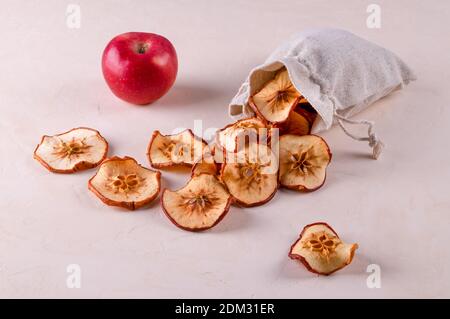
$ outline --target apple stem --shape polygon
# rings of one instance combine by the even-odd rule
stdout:
[[[140,45],[139,45],[138,49],[138,53],[140,54],[144,54],[147,50],[149,46],[147,43],[145,43]]]

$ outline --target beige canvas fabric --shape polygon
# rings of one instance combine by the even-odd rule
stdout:
[[[312,133],[317,133],[328,129],[334,124],[339,124],[347,134],[355,139],[368,142],[373,149],[374,158],[378,157],[383,145],[379,138],[374,132],[373,121],[354,121],[349,118],[363,110],[376,101],[394,91],[402,88],[416,78],[412,70],[397,56],[386,49],[344,30],[327,28],[307,30],[299,33],[278,47],[263,64],[256,67],[252,70],[229,105],[229,114],[234,118],[244,118],[254,115],[248,104],[248,98],[260,90],[267,81],[273,78],[277,70],[285,66],[294,85],[301,94],[308,100],[318,113],[318,117],[312,128]],[[361,137],[353,135],[346,127],[344,123],[355,124],[364,124],[368,126],[368,135]]]

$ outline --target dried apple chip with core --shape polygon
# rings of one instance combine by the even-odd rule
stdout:
[[[254,94],[250,100],[250,105],[259,116],[268,121],[274,123],[286,121],[291,111],[297,104],[301,96],[292,83],[289,78],[289,74],[285,68],[277,72],[274,78],[264,85],[264,86],[258,93]]]
[[[50,171],[56,173],[70,173],[95,167],[97,166],[106,158],[108,150],[108,144],[98,131],[93,129],[81,127],[66,132],[52,136],[43,136],[41,141],[34,151],[34,158]]]
[[[326,170],[331,158],[331,153],[327,144],[322,138],[314,135],[305,135],[303,136],[288,134],[280,137],[279,142],[279,148],[280,168],[279,172],[280,184],[284,187],[300,191],[312,191],[318,189],[324,184],[326,177]]]
[[[231,205],[232,197],[224,186],[215,176],[208,174],[201,174],[195,176],[182,188],[176,191],[164,190],[161,199],[161,203],[163,210],[169,219],[179,228],[190,231],[197,231],[209,229],[219,223],[227,213]]]
[[[216,137],[216,141],[219,146],[229,152],[235,152],[242,148],[247,140],[259,141],[259,140],[263,141],[267,140],[268,130],[266,124],[262,120],[255,117],[244,119],[228,125],[217,132]]]
[[[138,164],[136,160],[130,157],[113,157],[103,161],[95,175],[89,180],[88,185],[89,189],[101,200],[108,205],[122,207],[131,210],[137,209],[153,201],[157,196],[160,190],[160,179],[161,173],[144,167]]]
[[[207,143],[193,134],[191,130],[188,129],[180,133],[172,135],[163,135],[158,131],[154,132],[150,141],[147,154],[152,167],[157,168],[161,168],[179,165],[185,165],[190,166],[200,159],[207,148]]]
[[[326,223],[320,222],[305,226],[298,239],[291,247],[289,254],[290,258],[301,261],[308,270],[314,273],[324,275],[328,275],[350,264],[358,247],[357,243],[351,244],[344,243],[333,229]]]
[[[280,129],[280,135],[286,134],[305,135],[310,134],[311,126],[308,120],[304,116],[300,114],[293,110],[286,121],[281,123],[275,124],[274,128],[275,127]]]
[[[236,202],[242,206],[247,207],[261,205],[269,201],[276,193],[278,186],[278,164],[275,156],[268,146],[254,143],[250,144],[240,151],[234,154],[227,154],[226,162],[223,164],[221,172],[221,179],[225,184]],[[230,155],[236,155],[233,157]]]

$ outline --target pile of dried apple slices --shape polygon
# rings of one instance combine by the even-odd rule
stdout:
[[[160,168],[181,165],[192,165],[191,179],[184,187],[175,191],[164,189],[161,198],[162,208],[166,215],[176,226],[185,230],[194,231],[204,230],[217,225],[228,212],[231,204],[247,207],[261,205],[271,200],[280,186],[286,188],[303,192],[310,192],[318,189],[325,183],[326,171],[332,156],[328,145],[321,137],[311,134],[311,128],[317,116],[316,111],[291,83],[286,69],[282,69],[254,95],[248,101],[257,116],[237,121],[217,131],[213,145],[208,145],[189,130],[178,134],[165,136],[156,131],[150,141],[147,154],[153,167]],[[305,226],[300,237],[292,247],[289,256],[302,262],[307,269],[318,274],[328,275],[350,264],[358,244],[350,245],[342,242],[332,228],[323,222]]]
[[[272,199],[280,186],[303,192],[316,190],[324,184],[327,167],[331,159],[331,153],[327,144],[321,137],[310,135],[312,125],[317,115],[314,109],[292,84],[286,69],[281,69],[272,79],[250,98],[250,103],[257,116],[234,122],[217,131],[214,142],[209,145],[190,130],[172,135],[162,135],[158,130],[153,133],[147,152],[149,161],[154,168],[165,168],[182,165],[192,166],[191,179],[184,188],[177,191],[164,190],[161,199],[162,208],[171,221],[178,227],[188,230],[202,230],[212,227],[218,223],[228,210],[230,201],[239,206],[250,207],[264,204]],[[222,214],[217,213],[217,208],[222,208]]]
[[[34,152],[34,158],[50,171],[54,173],[71,173],[99,166],[99,170],[88,182],[89,189],[101,200],[108,205],[121,207],[133,210],[148,204],[156,198],[160,190],[160,179],[161,173],[141,166],[135,159],[128,157],[121,158],[117,157],[107,158],[108,148],[108,143],[97,130],[82,127],[73,129],[67,132],[51,136],[44,136]]]
[[[214,142],[208,145],[204,140],[196,136],[189,129],[177,134],[164,135],[157,131],[153,133],[147,149],[148,160],[152,167],[158,169],[180,166],[192,166],[190,179],[185,186],[177,190],[164,189],[160,200],[163,211],[170,221],[179,228],[190,231],[206,230],[218,224],[228,212],[232,204],[244,207],[250,207],[264,204],[272,199],[280,187],[303,192],[315,191],[325,183],[326,171],[332,157],[328,145],[321,137],[311,134],[311,128],[317,116],[316,111],[296,89],[290,80],[287,70],[283,68],[257,92],[250,97],[249,103],[257,116],[237,121],[217,131]],[[52,173],[70,173],[99,166],[98,172],[88,181],[88,188],[105,204],[134,210],[150,203],[158,196],[161,186],[161,173],[142,166],[132,157],[115,157],[107,158],[108,144],[98,131],[87,128],[76,128],[64,133],[52,136],[44,136],[34,152],[34,157]],[[327,275],[344,267],[351,262],[357,245],[342,242],[332,228],[324,223],[315,223],[305,227],[290,251],[289,256],[300,261],[312,272]]]

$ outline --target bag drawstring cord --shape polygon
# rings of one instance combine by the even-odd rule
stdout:
[[[379,139],[373,130],[374,130],[374,122],[365,120],[351,120],[345,117],[340,115],[335,111],[334,114],[340,127],[341,127],[345,134],[354,139],[360,141],[368,141],[369,145],[373,151],[372,155],[374,159],[378,159],[381,153],[384,146],[383,142]],[[357,136],[353,134],[345,127],[344,122],[351,124],[360,125],[358,124],[363,124],[368,126],[368,137],[363,137]]]

